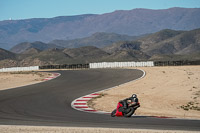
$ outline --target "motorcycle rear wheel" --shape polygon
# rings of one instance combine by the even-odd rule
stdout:
[[[112,111],[111,116],[111,117],[115,117],[116,115],[115,116],[116,112],[116,109]]]

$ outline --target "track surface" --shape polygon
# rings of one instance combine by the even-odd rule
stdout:
[[[53,80],[46,82],[28,86],[12,89],[8,90],[0,91],[0,124],[7,125],[30,125],[53,126],[62,126],[85,127],[101,127],[132,128],[155,129],[165,129],[188,130],[193,130],[200,131],[200,120],[188,120],[168,119],[164,119],[147,117],[137,116],[129,118],[113,118],[108,115],[100,114],[96,114],[78,111],[71,108],[71,102],[75,99],[81,96],[118,85],[138,78],[142,76],[143,72],[139,70],[105,69],[92,69],[94,70],[56,71],[62,74],[61,76]]]

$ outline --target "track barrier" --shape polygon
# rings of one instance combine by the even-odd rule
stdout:
[[[89,68],[89,64],[64,64],[62,65],[51,65],[39,66],[39,69],[82,69]]]
[[[107,62],[95,63],[91,63],[89,64],[89,68],[116,68],[131,67],[152,67],[154,66],[154,62],[152,61],[149,61],[145,62]]]
[[[189,61],[185,60],[187,61],[154,61],[154,65],[157,66],[177,66],[192,65],[200,65],[200,61],[196,60],[198,61]]]
[[[54,65],[36,66],[24,67],[20,67],[4,68],[0,69],[0,72],[5,72],[22,71],[32,71],[42,69],[81,69],[98,68],[115,68],[132,67],[146,67],[163,66],[175,66],[192,65],[200,65],[200,60],[198,61],[155,61],[137,62],[100,62],[96,63],[80,64],[70,64]]]
[[[39,70],[39,66],[31,66],[29,67],[16,67],[8,68],[4,68],[0,69],[0,72],[7,72],[20,71],[30,71]]]

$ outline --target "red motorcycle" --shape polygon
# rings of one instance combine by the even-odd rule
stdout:
[[[121,116],[127,117],[131,117],[134,113],[136,110],[136,109],[140,107],[140,103],[138,101],[137,103],[133,102],[128,103],[128,108],[126,109],[124,109],[123,104],[119,102],[117,105],[117,108],[116,109],[112,111],[111,116],[113,117],[117,116],[118,117],[123,117]]]

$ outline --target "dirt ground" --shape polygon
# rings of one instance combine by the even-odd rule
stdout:
[[[34,126],[1,126],[0,124],[0,133],[200,133],[197,131],[177,131],[163,130],[165,131],[160,130],[156,130],[138,129],[126,129],[108,128],[95,128],[71,127],[56,127]]]
[[[104,91],[105,96],[93,100],[91,105],[88,106],[92,107],[91,106],[97,110],[106,111],[111,112],[116,106],[119,100],[129,97],[134,93],[138,95],[139,100],[141,107],[136,111],[136,115],[155,116],[163,116],[179,118],[200,118],[200,66],[180,66],[178,67],[150,67],[138,68],[146,71],[146,76],[142,79],[135,81],[130,82],[123,85],[118,86],[110,90]],[[104,103],[110,101],[110,105]]]
[[[8,89],[13,88],[14,88],[27,85],[38,83],[40,82],[45,78],[51,75],[50,73],[42,72],[32,72],[28,71],[26,72],[12,72],[0,73],[0,90]]]

